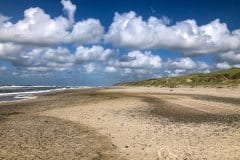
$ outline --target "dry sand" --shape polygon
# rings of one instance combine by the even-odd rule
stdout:
[[[0,104],[0,159],[12,159],[16,158],[23,159],[129,159],[133,160],[180,159],[240,159],[240,89],[181,88],[172,89],[166,88],[154,88],[134,87],[122,88],[112,87],[114,88],[78,90],[61,92],[43,95],[36,99],[22,102]]]

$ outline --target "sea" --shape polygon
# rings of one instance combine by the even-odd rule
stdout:
[[[50,92],[54,91],[67,90],[72,89],[89,88],[88,86],[50,86],[23,86],[10,85],[6,86],[0,86],[0,103],[5,102],[21,100],[27,99],[31,99],[36,98],[37,94],[42,93]]]

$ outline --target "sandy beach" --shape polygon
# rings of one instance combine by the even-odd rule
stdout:
[[[0,159],[77,159],[86,160],[101,159],[106,160],[110,159],[114,160],[119,159],[139,160],[186,159],[209,159],[211,160],[240,159],[240,89],[220,88],[179,88],[111,87],[109,88],[97,88],[61,91],[39,95],[37,99],[31,99],[23,101],[4,103],[0,104]]]

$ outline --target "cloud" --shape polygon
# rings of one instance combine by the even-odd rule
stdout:
[[[5,66],[0,66],[0,73],[7,71],[7,67]]]
[[[172,59],[168,59],[167,62],[164,63],[164,74],[165,72],[167,76],[175,76],[187,74],[194,73],[198,73],[198,72],[202,73],[206,73],[210,72],[211,67],[206,63],[201,61],[195,61],[189,57],[184,57],[182,58]]]
[[[88,47],[78,46],[76,52],[76,62],[79,63],[95,61],[103,61],[101,62],[107,61],[113,58],[116,54],[114,50],[108,49],[104,49],[104,48],[100,46],[96,46]]]
[[[46,48],[36,48],[26,47],[21,45],[17,45],[12,43],[0,43],[0,60],[6,61],[10,62],[13,66],[20,70],[37,71],[45,72],[52,71],[62,70],[66,67],[66,63],[69,63],[71,58],[71,64],[73,61],[73,59],[68,50],[61,47],[56,48],[58,49]]]
[[[61,16],[54,19],[51,19],[49,15],[45,13],[42,9],[41,9],[37,7],[35,8],[30,8],[24,11],[24,19],[20,20],[16,23],[14,24],[8,21],[4,23],[0,24],[0,41],[3,42],[10,42],[26,44],[40,44],[38,45],[59,43],[61,42],[63,37],[65,37],[69,34],[67,30],[70,27],[67,19]]]
[[[106,49],[101,46],[96,46],[94,45],[90,47],[78,46],[75,51],[71,53],[68,48],[62,47],[60,46],[55,48],[45,47],[24,47],[20,45],[15,45],[11,43],[0,43],[0,60],[4,60],[9,62],[16,68],[21,71],[25,70],[33,72],[54,72],[71,70],[74,67],[78,65],[86,65],[85,68],[88,67],[87,71],[89,74],[92,68],[93,68],[93,63],[99,62],[103,64],[103,65],[107,65],[108,61],[112,61],[116,58],[117,52],[111,49]],[[91,62],[92,65],[88,66]]]
[[[101,46],[96,46],[94,45],[90,47],[78,46],[74,52],[70,52],[70,50],[66,48],[60,46],[55,48],[45,47],[28,47],[16,46],[12,44],[0,44],[0,59],[6,60],[10,62],[17,70],[15,71],[27,74],[38,73],[43,73],[69,71],[79,68],[81,72],[82,71],[88,74],[93,74],[91,73],[102,71],[109,74],[113,74],[118,77],[126,77],[132,80],[140,79],[153,78],[164,76],[173,76],[196,72],[209,72],[210,66],[204,62],[199,61],[195,61],[189,57],[173,59],[167,59],[166,61],[162,61],[161,57],[157,54],[154,54],[150,51],[139,51],[139,50],[128,52],[127,54],[119,56],[115,50],[110,49],[106,49]],[[1,54],[6,53],[7,50],[8,54]]]
[[[10,22],[11,18],[6,16],[0,15],[0,60],[9,61],[16,69],[21,71],[42,72],[56,72],[69,70],[80,63],[90,63],[93,61],[99,61],[104,62],[116,55],[114,50],[106,49],[100,46],[85,47],[80,45],[87,44],[98,43],[101,39],[104,33],[104,28],[98,19],[91,18],[84,20],[75,22],[74,17],[77,7],[68,0],[61,0],[62,5],[67,17],[67,18],[61,15],[53,18],[38,7],[26,9],[24,12],[24,17],[15,23]],[[70,53],[68,46],[63,44],[75,44],[74,47],[76,47],[76,52]],[[60,47],[64,45],[66,47]]]
[[[72,4],[70,0],[62,0],[63,10],[66,12],[67,18],[61,15],[57,17],[53,18],[38,7],[26,9],[24,12],[24,17],[15,23],[10,22],[11,18],[6,16],[0,15],[0,60],[8,61],[16,68],[20,71],[43,72],[54,72],[70,70],[76,65],[78,61],[90,63],[92,61],[105,61],[115,54],[111,49],[105,49],[99,46],[94,46],[89,48],[78,45],[76,53],[70,53],[69,49],[61,46],[64,44],[73,44],[79,45],[96,43],[100,41],[104,33],[104,29],[99,20],[91,18],[84,20],[75,22],[74,17],[76,10],[76,5]]]
[[[108,31],[104,37],[105,42],[111,43],[115,46],[124,48],[141,49],[154,49],[165,48],[178,51],[183,52],[188,55],[199,54],[206,54],[220,52],[224,52],[239,48],[240,48],[240,29],[230,32],[227,27],[226,23],[221,23],[219,19],[217,19],[205,25],[198,26],[195,20],[191,19],[186,20],[178,22],[174,25],[170,25],[166,24],[164,19],[159,19],[155,17],[150,17],[146,22],[141,16],[137,16],[135,12],[131,11],[131,12],[121,14],[115,13],[114,19]]]
[[[168,66],[166,67],[171,67],[179,69],[190,70],[201,70],[208,69],[209,67],[209,65],[204,62],[198,61],[194,61],[189,57],[183,57],[185,58],[180,58],[172,60],[173,59],[169,59],[166,65]]]
[[[17,54],[22,50],[22,46],[13,44],[14,43],[0,43],[0,61],[1,59],[4,60],[12,60],[17,59],[19,55]]]
[[[76,5],[72,4],[71,1],[65,0],[61,0],[61,2],[64,8],[63,9],[67,12],[68,18],[71,24],[74,23],[74,15],[77,8],[76,9]]]
[[[240,51],[236,50],[237,51],[231,51],[219,54],[218,59],[218,61],[224,61],[229,63],[233,65],[236,64],[240,64]]]
[[[153,54],[151,51],[147,51],[143,52],[138,50],[135,51],[129,52],[125,55],[122,56],[117,59],[113,59],[107,62],[105,67],[104,72],[111,73],[119,73],[119,76],[132,79],[132,80],[141,79],[157,78],[165,76],[174,76],[181,75],[198,72],[199,73],[208,73],[213,68],[206,63],[198,60],[193,60],[193,59],[189,57],[177,58],[169,58],[165,61],[163,61],[161,57],[157,54]]]
[[[73,30],[72,31],[69,35],[67,39],[69,40],[67,41],[71,41],[79,45],[79,44],[90,43],[96,43],[100,41],[104,33],[104,29],[99,20],[90,18],[86,20],[78,22],[73,26]]]
[[[2,15],[1,13],[0,16],[0,24],[1,24],[10,20],[12,18]],[[7,24],[6,23],[6,25],[7,25]]]
[[[119,62],[119,66],[123,68],[128,68],[149,69],[155,69],[160,68],[162,64],[161,63],[161,58],[159,56],[155,55],[154,55],[149,51],[144,52],[138,51],[134,51],[130,52],[125,56],[122,57]]]
[[[160,57],[160,56],[152,54],[152,52],[151,51],[147,51],[143,52],[138,50],[130,52],[129,52],[125,55],[122,56],[118,58],[112,59],[108,61],[105,63],[106,67],[105,66],[104,72],[111,73],[116,74],[114,73],[119,73],[118,76],[127,78],[136,79],[145,77],[146,78],[150,78],[154,75],[159,72],[162,66],[162,61]]]
[[[110,73],[114,73],[118,71],[117,70],[115,67],[111,66],[106,66],[104,70],[104,72]]]
[[[218,69],[228,69],[232,67],[231,65],[226,62],[220,62],[222,63],[217,63],[216,66]]]
[[[187,57],[188,58],[181,58],[177,60],[174,61],[170,60],[169,59],[169,64],[177,68],[182,69],[194,69],[198,66],[197,65],[191,58]]]
[[[65,0],[60,1],[64,5],[64,10],[67,12],[68,18],[61,16],[56,17],[52,18],[40,8],[38,7],[26,9],[24,12],[24,18],[20,20],[19,19],[16,23],[12,23],[9,18],[4,16],[0,16],[0,42],[4,43],[7,42],[29,45],[45,46],[54,45],[65,43],[87,44],[96,43],[100,40],[104,32],[104,29],[99,20],[90,18],[85,20],[74,23],[74,14],[76,10],[76,6],[71,3],[71,1]]]
[[[235,67],[240,68],[240,64],[239,63],[237,64],[230,64],[229,62],[223,61],[225,62],[220,62],[216,63],[216,68],[219,69],[227,69]]]
[[[11,61],[12,63],[17,69],[22,70],[26,70],[34,72],[44,72],[61,71],[65,71],[71,68],[74,64],[74,57],[70,52],[68,49],[60,47],[59,47],[55,49],[49,48],[40,48],[34,49],[29,51],[25,50],[20,53],[19,58]]]
[[[219,69],[228,69],[234,67],[240,67],[240,50],[232,50],[234,51],[230,51],[221,53],[219,53],[216,58],[215,56],[216,62],[216,68]]]
[[[86,73],[90,74],[91,73],[95,71],[96,69],[96,68],[95,64],[91,63],[83,65],[83,67]]]

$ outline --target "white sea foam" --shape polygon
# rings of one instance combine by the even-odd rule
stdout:
[[[14,92],[14,88],[27,88],[25,87],[34,88],[32,89],[37,88],[40,90],[28,91],[17,92],[5,93],[0,93],[0,103],[5,102],[16,101],[29,99],[33,99],[37,97],[36,95],[42,93],[46,93],[56,91],[61,91],[66,90],[77,89],[92,88],[89,86],[70,86],[59,88],[58,88],[55,86],[2,86],[1,85],[0,90],[2,89],[3,90],[11,88]],[[46,88],[48,87],[52,89],[41,90],[41,88]]]
[[[38,88],[47,88],[45,87],[54,88],[58,87],[56,86],[44,86],[38,85],[40,86],[34,86],[20,85],[7,85],[3,86],[0,86],[0,89],[6,89],[10,88],[8,89],[13,88],[23,88],[27,87]]]
[[[24,92],[20,92],[6,93],[1,93],[0,96],[16,95],[33,94],[42,93],[48,92],[55,91],[65,90],[67,88],[57,88],[59,89],[54,89],[44,90],[32,91]]]

